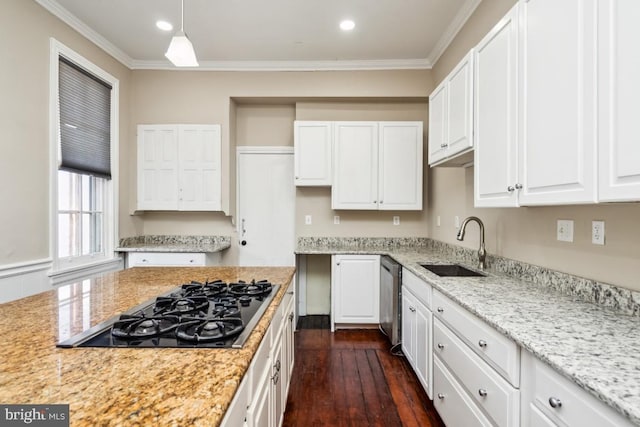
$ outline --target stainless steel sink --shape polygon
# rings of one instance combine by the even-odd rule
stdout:
[[[420,266],[433,273],[441,277],[474,277],[485,276],[485,274],[468,269],[460,265],[456,264],[420,264]]]

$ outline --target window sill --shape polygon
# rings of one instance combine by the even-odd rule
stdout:
[[[115,271],[123,269],[124,265],[123,259],[120,257],[113,257],[115,258],[104,259],[92,263],[75,266],[69,268],[56,270],[49,273],[52,285],[57,285],[74,281],[88,278],[104,272]]]

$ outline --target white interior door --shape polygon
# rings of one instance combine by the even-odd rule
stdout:
[[[295,209],[294,164],[293,149],[289,147],[238,147],[237,166],[238,212],[239,260],[239,266],[295,266],[295,225],[294,221]]]

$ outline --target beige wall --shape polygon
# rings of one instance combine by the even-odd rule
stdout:
[[[470,224],[464,243],[455,241],[454,217],[458,215],[461,220],[470,215],[476,215],[484,221],[486,228],[486,243],[488,252],[573,274],[610,283],[630,289],[640,290],[640,227],[637,221],[640,216],[640,203],[623,204],[517,208],[502,209],[473,207],[473,168],[431,168],[429,174],[428,211],[430,237],[439,240],[472,248],[478,248],[478,233],[476,224]],[[455,65],[493,26],[515,2],[514,0],[483,1],[433,69],[434,81],[439,82]],[[575,223],[574,243],[556,241],[556,219],[573,219]],[[591,245],[591,220],[605,220],[606,244],[602,246]],[[438,215],[442,218],[440,228],[436,224]]]
[[[124,165],[130,155],[129,132],[129,94],[131,86],[131,71],[78,34],[33,1],[21,0],[3,0],[0,15],[0,95],[0,128],[2,132],[0,147],[0,181],[2,185],[0,192],[0,266],[49,258],[50,185],[49,96],[49,38],[53,37],[120,80],[120,159]],[[120,216],[120,233],[135,234],[135,220],[124,214]],[[128,186],[131,177],[129,168],[123,167],[120,171],[121,189]],[[122,191],[121,205],[128,206],[128,191]]]
[[[293,145],[293,119],[298,118],[325,120],[332,114],[336,119],[397,120],[427,120],[425,98],[433,87],[430,70],[401,70],[396,71],[328,72],[220,72],[198,71],[133,71],[132,84],[130,138],[134,140],[136,123],[218,123],[222,125],[223,200],[225,212],[232,216],[235,209],[235,148],[240,145]],[[338,229],[326,227],[326,218],[333,218],[328,193],[317,197],[311,196],[312,213],[318,217],[317,227],[304,229],[304,233],[328,233],[344,235],[415,235],[417,229],[426,236],[426,221],[422,214],[402,214],[402,225],[389,230],[380,230],[380,225],[391,224],[391,217],[382,221],[382,215],[345,216],[346,225]],[[183,213],[144,213],[136,216],[142,223],[141,234],[186,234],[198,230],[197,234],[223,234],[236,236],[230,219],[221,214],[187,216]],[[135,185],[129,191],[129,212],[135,210]],[[298,191],[298,197],[303,199],[303,207],[307,212],[306,193]],[[135,170],[135,155],[128,159],[130,169]],[[353,227],[353,221],[360,218],[364,223]],[[337,98],[346,98],[349,102],[336,102]],[[332,99],[335,103],[319,102],[324,99]],[[381,102],[393,98],[393,102]]]

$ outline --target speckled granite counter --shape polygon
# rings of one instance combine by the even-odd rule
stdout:
[[[5,343],[0,351],[0,402],[21,404],[69,403],[72,426],[118,425],[172,425],[215,426],[219,424],[293,276],[294,268],[191,267],[184,268],[132,268],[0,305],[0,333]],[[56,343],[190,280],[205,280],[214,278],[230,281],[253,279],[266,279],[281,286],[267,310],[242,349],[119,349],[89,348],[60,349],[55,347]]]
[[[121,239],[115,251],[122,252],[154,252],[209,253],[220,252],[231,247],[231,236],[183,236],[161,235],[146,235]]]
[[[612,286],[497,257],[488,257],[490,268],[486,277],[439,277],[420,267],[419,263],[445,263],[454,261],[471,268],[476,266],[477,255],[472,251],[425,239],[325,239],[304,238],[299,241],[296,253],[301,254],[388,254],[409,270],[547,363],[560,373],[624,415],[636,425],[640,425],[640,320],[638,306],[640,299],[638,293],[619,289]]]

